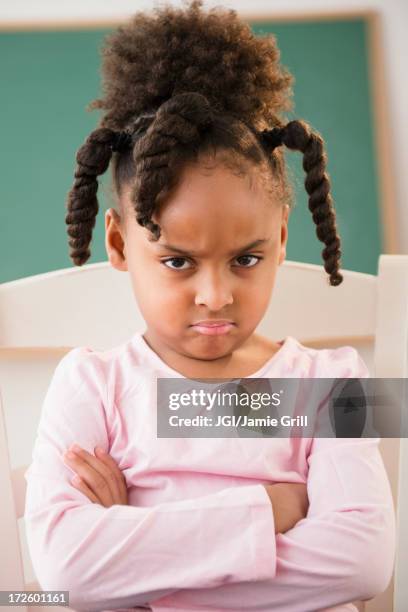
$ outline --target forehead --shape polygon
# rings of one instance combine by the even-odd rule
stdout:
[[[180,181],[167,200],[152,214],[152,220],[160,225],[161,231],[160,239],[156,242],[147,240],[148,231],[134,222],[139,229],[137,239],[147,247],[156,250],[164,243],[199,252],[228,251],[254,240],[270,236],[277,227],[279,207],[262,187],[262,182],[257,180],[256,171],[243,174],[227,167],[223,164],[206,163],[186,166],[181,174]]]

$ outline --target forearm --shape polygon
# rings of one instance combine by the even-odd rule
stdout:
[[[273,517],[268,500],[261,485],[236,487],[198,498],[140,508],[132,506],[113,505],[109,508],[83,501],[83,495],[63,483],[51,482],[34,474],[29,480],[25,518],[29,548],[34,570],[42,588],[49,590],[70,590],[71,603],[77,610],[93,610],[123,607],[135,607],[183,588],[212,588],[220,584],[265,579],[275,575],[276,561],[273,535],[267,540],[265,533],[273,530]]]
[[[333,514],[320,519],[305,519],[287,533],[276,535],[277,565],[276,576],[270,580],[222,585],[211,590],[199,589],[178,591],[155,602],[158,611],[167,607],[178,609],[195,607],[206,610],[278,610],[282,612],[304,612],[306,606],[308,610],[318,610],[361,599],[369,599],[386,589],[392,569],[393,543],[393,525],[391,513],[375,510],[371,513],[362,513],[358,511],[344,512],[341,516]]]
[[[210,590],[182,590],[154,602],[158,610],[168,607],[192,609],[196,606],[206,610],[278,610],[282,612],[304,612],[305,608],[312,610],[318,610],[357,600],[369,599],[386,589],[392,574],[395,546],[395,519],[391,492],[378,449],[378,441],[365,439],[348,444],[334,439],[332,451],[317,453],[311,462],[308,484],[310,507],[307,517],[301,520],[290,530],[276,535],[277,574],[271,579],[254,583],[226,584]]]

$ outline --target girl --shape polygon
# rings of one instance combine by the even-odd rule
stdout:
[[[286,174],[282,146],[302,152],[309,203],[330,285],[340,285],[340,250],[322,140],[303,120],[285,122],[281,114],[290,108],[292,76],[280,65],[275,37],[256,38],[234,11],[215,8],[205,13],[199,0],[182,9],[163,7],[150,14],[140,13],[110,36],[103,51],[104,96],[90,106],[104,110],[101,122],[78,151],[74,185],[69,193],[66,219],[73,263],[80,266],[86,263],[97,210],[97,179],[111,164],[118,207],[106,212],[106,247],[110,263],[118,270],[127,272],[147,328],[116,348],[103,352],[80,346],[67,353],[57,367],[45,399],[31,466],[27,473],[26,521],[28,545],[41,588],[70,590],[70,605],[79,610],[149,607],[153,610],[278,610],[284,612],[308,612],[325,609],[357,610],[349,601],[371,598],[385,589],[392,575],[395,529],[391,493],[378,447],[379,439],[269,438],[157,438],[157,378],[368,377],[368,370],[355,349],[348,346],[332,350],[312,350],[290,336],[277,342],[254,333],[270,303],[277,268],[285,259],[292,194]],[[78,446],[77,460],[63,454],[74,441]],[[80,484],[71,481],[73,471],[80,476]]]

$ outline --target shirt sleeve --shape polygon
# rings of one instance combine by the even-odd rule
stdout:
[[[191,588],[212,588],[220,584],[264,579],[275,576],[276,566],[273,512],[265,487],[259,484],[230,488],[202,497],[144,507],[127,506],[116,504],[108,508],[92,502],[70,482],[74,472],[63,462],[62,455],[74,442],[92,454],[96,445],[109,448],[109,416],[106,406],[105,375],[92,350],[81,347],[68,352],[57,366],[44,400],[31,463],[25,474],[27,485],[24,517],[28,547],[34,571],[43,590],[69,590],[69,606],[79,610],[96,610],[135,607],[184,587]]]
[[[306,610],[321,610],[352,601],[369,599],[386,590],[392,575],[396,543],[395,514],[391,490],[379,448],[379,438],[313,438],[309,453],[307,484],[309,507],[307,516],[285,533],[276,535],[276,575],[272,578],[254,583],[244,582],[239,584],[221,585],[217,588],[180,591],[154,602],[154,610],[198,609],[203,610],[278,610],[282,612],[302,612]],[[348,347],[347,362],[352,366],[343,376],[368,377],[368,370],[355,349]]]

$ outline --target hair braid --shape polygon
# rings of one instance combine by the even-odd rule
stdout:
[[[154,240],[159,240],[161,233],[160,227],[150,219],[160,200],[164,199],[179,178],[179,170],[183,161],[191,158],[193,152],[198,152],[202,134],[212,125],[213,113],[207,98],[201,94],[194,92],[184,92],[174,96],[162,104],[144,136],[137,141],[133,153],[137,177],[133,188],[131,197],[135,205],[137,222],[148,229],[154,236]]]
[[[339,272],[341,251],[340,246],[340,239],[337,232],[336,215],[330,192],[330,183],[326,168],[327,156],[324,150],[324,142],[320,135],[312,131],[306,122],[301,120],[293,120],[285,126],[262,132],[262,141],[266,147],[271,146],[277,146],[282,143],[291,150],[300,150],[303,154],[303,168],[306,173],[304,185],[309,196],[308,207],[312,214],[313,220],[316,225],[316,234],[320,241],[324,242],[326,246],[322,251],[325,271],[330,275],[329,283],[333,286],[337,286],[343,281],[343,277]]]
[[[86,141],[78,150],[76,156],[77,165],[74,176],[75,180],[73,186],[68,194],[67,203],[68,212],[64,218],[67,225],[67,232],[69,236],[70,256],[74,263],[80,266],[84,264],[90,256],[89,246],[99,207],[96,195],[98,187],[97,176],[104,173],[108,167],[111,158],[116,136],[115,132],[107,128],[98,128],[89,135]]]

